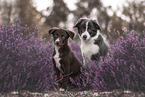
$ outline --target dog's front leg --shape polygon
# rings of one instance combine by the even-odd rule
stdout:
[[[84,67],[86,64],[85,57],[82,51],[83,64]]]
[[[70,68],[65,68],[62,81],[62,88],[66,90],[68,86],[69,82],[70,70]]]
[[[83,50],[83,46],[81,44],[80,49],[81,47],[81,51],[83,62],[82,63],[84,67],[86,65],[85,56],[83,52],[85,52]]]

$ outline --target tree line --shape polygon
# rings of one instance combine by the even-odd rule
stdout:
[[[34,5],[33,7],[33,0],[18,0],[4,1],[0,0],[0,25],[4,25],[11,24],[15,19],[19,19],[22,21],[22,25],[32,26],[32,24],[35,25],[39,25],[40,27],[40,36],[46,33],[48,29],[49,28],[59,26],[62,24],[64,28],[68,28],[68,18],[70,14],[73,18],[71,22],[75,23],[79,18],[84,17],[92,17],[92,13],[93,11],[97,12],[93,14],[93,17],[95,17],[100,25],[101,25],[103,31],[102,32],[109,38],[117,39],[120,34],[123,34],[129,32],[130,30],[134,30],[138,32],[143,33],[145,24],[144,20],[145,14],[144,10],[145,8],[143,0],[137,1],[135,0],[131,1],[127,0],[127,6],[124,5],[122,9],[122,15],[118,17],[117,12],[120,10],[119,7],[117,11],[113,11],[111,6],[105,7],[101,1],[102,0],[79,0],[75,5],[78,7],[74,10],[70,10],[64,1],[65,0],[53,0],[53,6],[49,7],[46,9],[42,11],[38,11]],[[112,10],[113,14],[114,15],[109,15],[108,10]],[[45,12],[49,12],[49,14],[42,14]],[[121,18],[124,17],[126,18]]]

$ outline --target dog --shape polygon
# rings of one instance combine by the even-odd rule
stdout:
[[[74,37],[74,32],[71,31],[66,29],[58,28],[54,27],[54,28],[49,29],[49,35],[53,34],[54,46],[54,50],[52,59],[54,66],[54,70],[57,77],[58,82],[59,82],[60,91],[63,91],[67,89],[69,82],[69,77],[72,77],[78,75],[82,66],[82,65],[75,55],[70,48],[68,44],[68,42],[69,36],[72,40]]]
[[[81,18],[81,20],[80,18],[74,26],[74,28],[77,28],[78,30],[78,36],[80,37],[81,43],[80,47],[81,49],[83,59],[83,63],[85,66],[86,62],[89,62],[94,60],[98,60],[100,59],[100,55],[101,56],[105,57],[107,55],[109,48],[109,46],[107,42],[101,33],[100,34],[101,29],[97,22],[94,20],[89,19],[85,18]]]

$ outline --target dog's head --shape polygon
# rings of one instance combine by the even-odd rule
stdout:
[[[74,32],[73,32],[69,30],[55,27],[54,28],[50,28],[48,32],[50,36],[52,34],[53,35],[54,43],[55,45],[60,47],[64,45],[65,44],[67,44],[69,36],[72,40],[74,37]]]
[[[78,28],[78,33],[81,39],[86,40],[86,41],[92,38],[92,37],[96,37],[96,36],[99,32],[101,29],[97,22],[95,20],[85,19],[81,18],[83,19],[79,19],[78,21],[74,26],[74,28]]]

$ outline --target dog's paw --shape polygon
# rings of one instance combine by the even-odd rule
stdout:
[[[59,91],[64,92],[65,90],[66,89],[60,88]]]

